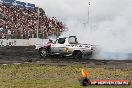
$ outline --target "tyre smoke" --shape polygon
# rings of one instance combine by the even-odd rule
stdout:
[[[46,13],[50,16],[54,16],[58,18],[66,24],[68,28],[68,31],[64,32],[63,35],[64,36],[75,35],[78,37],[79,42],[84,43],[88,43],[96,45],[99,48],[98,55],[96,55],[96,58],[105,59],[116,59],[114,60],[121,59],[130,59],[132,60],[131,56],[132,50],[132,18],[132,11],[131,13],[132,4],[131,6],[132,1],[130,0],[56,0],[58,1],[50,0],[36,0],[38,1],[32,0],[35,3],[40,2],[39,5],[42,6]],[[88,21],[88,2],[90,2],[89,11],[89,24]],[[30,2],[32,1],[30,0],[29,0]]]
[[[120,17],[120,16],[110,21],[105,21],[100,23],[96,25],[95,24],[95,28],[92,27],[92,28],[88,25],[84,26],[82,23],[82,25],[73,21],[68,21],[67,24],[68,24],[70,28],[68,32],[64,33],[64,35],[76,35],[78,38],[79,42],[83,43],[87,43],[92,44],[97,46],[98,50],[98,55],[96,55],[96,58],[105,59],[131,59],[132,45],[132,39],[131,41],[132,33],[131,26],[127,20],[123,17]],[[70,30],[71,29],[73,30]]]

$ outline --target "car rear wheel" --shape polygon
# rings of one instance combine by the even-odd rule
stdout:
[[[41,48],[40,50],[39,48],[39,53],[40,57],[46,57],[47,55],[47,50],[43,48]]]
[[[73,55],[73,58],[77,59],[81,59],[82,57],[82,52],[80,51],[74,51],[72,57]]]

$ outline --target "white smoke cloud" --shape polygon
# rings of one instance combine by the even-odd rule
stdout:
[[[50,16],[56,16],[59,20],[64,22],[67,26],[69,31],[68,31],[62,34],[67,36],[72,35],[76,35],[81,43],[89,43],[94,44],[100,46],[103,51],[112,52],[132,52],[132,10],[131,12],[132,4],[131,6],[132,0],[21,0],[19,1],[23,1],[33,3],[41,7],[45,10],[46,14]],[[89,10],[90,13],[89,18],[90,16],[89,22],[90,20],[89,24],[86,24],[88,19],[88,2],[90,1],[90,5]]]

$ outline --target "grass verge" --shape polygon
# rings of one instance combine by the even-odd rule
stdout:
[[[47,65],[35,64],[23,64],[19,65],[4,65],[6,66],[0,65],[0,88],[84,88],[82,87],[81,87],[78,81],[78,77],[82,76],[81,75],[81,69],[83,66],[79,64],[78,65],[60,66]],[[101,67],[99,68],[95,66],[96,67],[85,66],[85,69],[89,71],[90,73],[90,78],[93,79],[128,79],[132,80],[132,69],[124,69],[126,70],[118,69],[110,69]],[[130,86],[89,86],[85,88],[132,88],[132,85],[128,85]]]

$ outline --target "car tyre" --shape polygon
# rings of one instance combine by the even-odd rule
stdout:
[[[39,48],[39,53],[40,57],[45,58],[47,57],[47,50],[43,48],[41,48],[40,50]]]
[[[73,58],[77,59],[81,59],[82,57],[82,52],[80,51],[74,51],[72,57],[73,55]]]

